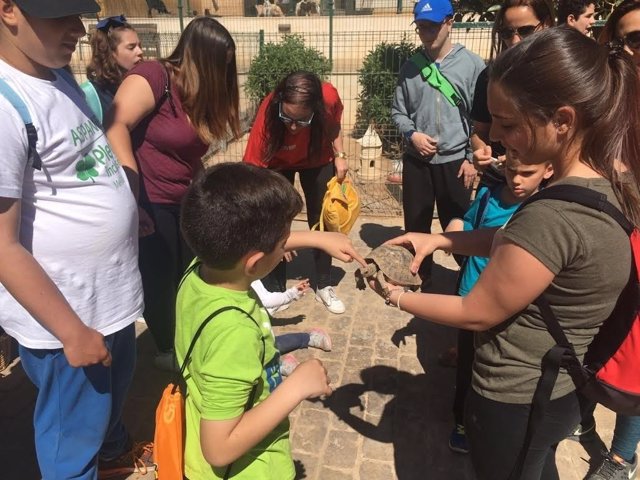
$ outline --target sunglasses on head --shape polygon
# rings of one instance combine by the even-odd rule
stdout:
[[[283,114],[282,109],[282,104],[283,103],[279,102],[279,119],[286,125],[294,124],[298,127],[305,128],[310,126],[314,117],[314,111],[308,119],[304,120],[299,120],[293,119]]]
[[[117,15],[119,16],[114,16],[103,18],[102,20],[98,21],[96,25],[96,29],[100,30],[106,33],[108,32],[110,28],[120,27],[126,24],[127,20],[124,15]]]
[[[637,50],[640,49],[640,31],[632,31],[627,34],[621,39],[622,43],[623,43],[631,49]]]
[[[540,23],[534,26],[532,25],[527,25],[519,27],[509,28],[505,27],[498,30],[498,34],[502,40],[510,40],[517,34],[521,39],[527,37],[536,32],[540,25]]]

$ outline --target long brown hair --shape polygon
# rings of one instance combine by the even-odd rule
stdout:
[[[593,41],[573,28],[563,26],[545,30],[521,42],[504,52],[494,63],[490,73],[490,81],[499,83],[516,109],[522,113],[531,126],[536,122],[549,122],[559,107],[570,106],[576,111],[577,124],[570,141],[579,143],[580,161],[610,181],[623,211],[635,225],[640,225],[640,202],[636,187],[620,180],[618,162],[622,163],[632,175],[635,183],[640,185],[640,80],[630,56],[620,49],[610,49]]]
[[[311,110],[314,116],[310,126],[310,140],[307,154],[309,158],[316,158],[321,154],[323,143],[332,141],[338,133],[329,131],[329,124],[324,103],[321,80],[316,74],[305,71],[298,71],[290,74],[281,81],[274,90],[273,95],[265,115],[266,148],[265,155],[265,162],[270,161],[283,145],[286,129],[279,117],[279,108],[281,103],[301,105]]]
[[[167,57],[161,60],[168,68],[178,90],[182,105],[198,135],[202,141],[208,144],[221,140],[235,139],[240,137],[239,107],[239,98],[235,50],[235,43],[229,32],[217,21],[208,17],[196,17],[189,23],[182,34],[174,51]]]
[[[499,34],[504,25],[504,17],[507,10],[514,7],[528,7],[532,9],[539,22],[545,27],[551,27],[555,25],[555,9],[553,3],[549,0],[505,0],[502,4],[496,15],[492,30],[492,41],[490,55],[490,60],[493,60],[499,54],[507,48]]]
[[[86,69],[87,78],[102,86],[116,88],[121,84],[126,72],[116,61],[114,55],[121,40],[122,33],[128,30],[136,32],[135,30],[129,23],[122,23],[116,26],[110,26],[106,31],[102,29],[98,29],[91,34],[90,43],[92,51],[92,57]]]

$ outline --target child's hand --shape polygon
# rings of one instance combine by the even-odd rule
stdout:
[[[330,386],[330,380],[327,375],[327,372],[321,361],[317,359],[310,359],[297,366],[291,375],[287,378],[286,382],[293,383],[300,395],[301,400],[323,396],[328,396],[332,394],[333,390]]]
[[[111,365],[111,354],[105,344],[103,335],[91,328],[83,326],[78,332],[63,342],[63,350],[69,364],[73,367],[83,367],[101,363],[105,366]]]
[[[297,255],[297,253],[295,250],[291,250],[284,253],[284,258],[287,263],[292,261]]]
[[[299,294],[303,294],[309,290],[310,290],[310,283],[308,278],[303,280],[294,287],[298,290]]]

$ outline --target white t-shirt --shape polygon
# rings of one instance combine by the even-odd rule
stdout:
[[[141,280],[137,264],[138,248],[138,220],[136,204],[123,171],[112,152],[103,131],[90,120],[90,111],[79,91],[61,77],[48,81],[26,75],[0,60],[0,75],[26,103],[38,135],[37,150],[42,162],[42,171],[34,169],[28,159],[28,142],[24,123],[14,107],[0,94],[0,197],[21,199],[20,241],[41,265],[85,324],[106,335],[119,331],[141,316],[143,305]],[[45,329],[0,285],[0,325],[26,347],[44,349],[61,348],[61,343]]]

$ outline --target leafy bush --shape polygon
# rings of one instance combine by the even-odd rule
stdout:
[[[331,71],[331,65],[328,59],[320,52],[313,48],[305,46],[303,37],[299,35],[285,35],[281,43],[266,43],[259,54],[254,58],[250,66],[246,83],[244,88],[247,95],[253,102],[258,103],[269,93],[274,90],[278,83],[289,74],[295,71],[304,70],[317,74],[324,81]]]
[[[362,67],[358,72],[358,82],[362,89],[357,98],[356,124],[353,133],[354,137],[361,137],[371,123],[383,142],[383,152],[389,156],[397,156],[402,150],[402,138],[391,118],[391,108],[398,75],[400,68],[419,48],[404,37],[400,43],[380,43],[366,55]]]

